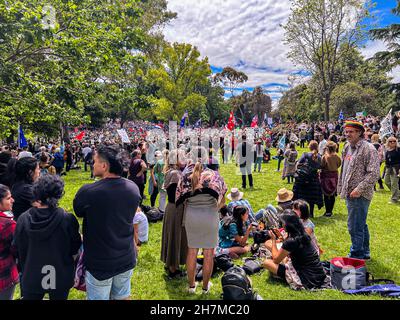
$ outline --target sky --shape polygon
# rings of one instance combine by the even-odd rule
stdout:
[[[163,30],[167,41],[189,43],[197,47],[203,57],[207,56],[214,73],[221,71],[224,67],[229,66],[246,73],[250,79],[237,91],[237,95],[245,88],[251,91],[255,86],[262,86],[271,97],[275,106],[284,92],[288,87],[288,76],[295,74],[305,75],[304,71],[297,67],[287,58],[288,47],[283,44],[284,30],[280,26],[286,22],[290,14],[290,0],[168,0],[168,8],[179,15]],[[390,10],[395,7],[396,0],[375,0],[376,7],[372,9],[377,26],[381,27],[386,26],[394,22],[400,23],[400,18],[393,15]],[[385,44],[381,42],[368,40],[361,50],[364,56],[368,58],[385,48]],[[400,82],[400,67],[392,72],[395,81]],[[230,96],[227,91],[226,97]]]

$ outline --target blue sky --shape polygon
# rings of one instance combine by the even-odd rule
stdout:
[[[280,25],[285,23],[290,13],[290,0],[168,0],[168,5],[171,10],[178,13],[178,18],[165,28],[164,33],[167,40],[190,43],[198,47],[202,55],[208,57],[214,73],[221,71],[224,66],[231,66],[248,74],[249,80],[235,94],[239,94],[244,89],[251,90],[256,86],[262,86],[267,93],[271,95],[275,106],[288,86],[288,76],[293,74],[308,75],[296,66],[286,57],[288,49],[283,42],[284,32]],[[376,7],[372,10],[375,17],[374,21],[379,26],[385,26],[395,22],[400,23],[400,18],[393,15],[390,10],[396,6],[396,0],[376,0]],[[385,49],[385,44],[381,42],[366,41],[365,48],[361,49],[365,57],[371,57],[374,53]],[[392,71],[392,75],[396,81],[400,81],[400,69]],[[231,96],[227,92],[226,96]]]

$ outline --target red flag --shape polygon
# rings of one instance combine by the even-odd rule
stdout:
[[[230,115],[227,127],[230,131],[234,130],[235,124],[235,120],[233,112],[231,110]]]
[[[80,134],[75,137],[76,140],[81,141],[85,135],[85,133],[83,130]]]
[[[258,126],[258,117],[257,115],[255,116],[254,117],[251,124],[251,128],[254,128]]]
[[[129,132],[133,133],[132,132],[134,131],[133,128],[129,128],[129,130],[128,128]]]

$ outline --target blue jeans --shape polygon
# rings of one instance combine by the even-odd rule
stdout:
[[[259,173],[261,170],[261,166],[263,159],[263,157],[257,157],[256,161],[254,165],[254,171],[256,171],[258,165],[258,169]]]
[[[370,236],[367,223],[367,217],[369,206],[371,201],[361,197],[359,198],[346,198],[346,204],[348,211],[348,229],[351,237],[352,245],[350,249],[350,257],[355,258],[362,259],[370,257],[370,249],[369,244]]]
[[[102,281],[98,280],[92,275],[87,270],[85,277],[87,297],[88,300],[123,300],[129,298],[131,294],[131,279],[133,271],[132,269],[108,279]]]

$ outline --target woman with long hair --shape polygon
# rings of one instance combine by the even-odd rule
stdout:
[[[325,153],[322,158],[321,175],[320,174],[321,182],[321,186],[324,196],[324,200],[326,212],[325,212],[324,216],[331,217],[333,213],[333,209],[335,204],[335,199],[337,195],[337,190],[339,169],[341,165],[341,158],[337,154],[337,144],[332,141],[328,141],[325,149]]]
[[[298,156],[298,152],[296,150],[296,145],[293,141],[289,144],[289,148],[285,151],[284,156],[285,160],[284,161],[284,165],[282,174],[282,178],[283,180],[287,178],[288,182],[289,183],[294,181],[294,176],[296,169],[296,161]]]
[[[208,163],[206,158],[208,154],[203,148],[194,148],[192,151],[192,157],[193,163],[187,166],[184,171],[177,190],[177,203],[185,203],[185,213],[184,224],[188,241],[188,254],[186,263],[188,275],[189,288],[188,293],[196,293],[195,273],[197,256],[199,249],[203,249],[204,258],[203,269],[203,293],[208,294],[210,289],[211,284],[210,280],[213,268],[214,250],[218,245],[219,210],[225,203],[225,194],[227,190],[226,184],[218,172],[204,167]]]
[[[19,281],[19,277],[16,263],[11,249],[15,231],[16,223],[13,219],[13,216],[11,212],[14,200],[8,187],[4,185],[0,184],[0,264],[1,268],[0,279],[0,300],[12,300],[16,285]]]
[[[314,205],[317,205],[319,209],[323,207],[323,199],[321,186],[319,178],[319,171],[322,162],[321,157],[318,152],[318,142],[312,140],[309,144],[309,152],[304,153],[298,162],[295,177],[295,182],[293,188],[294,195],[293,200],[302,199],[306,200],[310,206],[310,213],[311,217],[314,217]]]
[[[269,232],[272,242],[272,259],[266,259],[263,263],[264,267],[276,276],[287,281],[293,278],[293,273],[297,274],[301,283],[297,286],[307,289],[315,289],[323,287],[327,284],[328,280],[321,263],[317,252],[299,217],[292,210],[286,210],[281,217],[282,224],[288,237],[284,240],[280,249],[276,246],[277,238],[274,232]],[[282,263],[287,257],[289,262],[285,264]]]
[[[175,150],[174,150],[169,153],[165,153],[165,160],[163,172],[165,178],[162,187],[167,194],[167,203],[163,220],[161,254],[161,259],[164,263],[169,279],[185,276],[186,274],[178,268],[186,263],[187,251],[187,241],[185,229],[183,226],[183,220],[184,208],[183,204],[176,206],[176,190],[179,182],[182,176],[182,171],[185,167],[186,163],[184,152]]]
[[[385,183],[391,191],[392,195],[389,204],[395,204],[399,202],[400,195],[399,188],[400,161],[400,148],[398,144],[398,140],[392,136],[387,139],[385,147],[385,165],[386,169],[385,174]]]
[[[249,215],[249,211],[247,207],[241,206],[234,207],[232,216],[227,216],[222,219],[219,226],[219,247],[221,253],[229,254],[232,258],[236,259],[241,255],[246,253],[250,251],[250,246],[248,246],[247,242],[252,228],[252,224],[247,224]]]
[[[38,162],[35,158],[31,157],[25,157],[15,162],[15,181],[12,187],[11,192],[13,197],[15,201],[13,207],[13,212],[15,221],[17,221],[20,215],[32,207],[34,202],[33,189],[33,183],[39,178],[40,174],[40,170]]]

